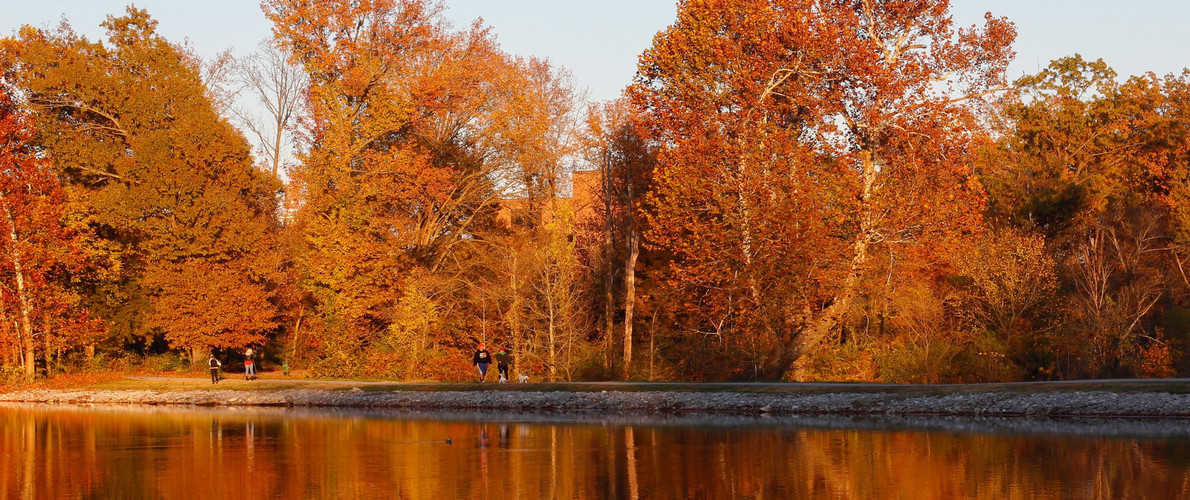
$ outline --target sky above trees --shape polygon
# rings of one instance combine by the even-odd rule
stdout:
[[[1160,75],[1179,72],[1190,64],[1184,49],[1190,45],[1190,32],[1180,25],[1190,16],[1190,3],[1177,0],[1141,0],[1126,3],[1110,0],[956,0],[951,3],[956,20],[963,25],[981,23],[984,12],[1007,17],[1017,25],[1016,58],[1008,73],[1011,78],[1040,71],[1052,60],[1078,52],[1090,60],[1102,58],[1123,76],[1152,71]],[[589,87],[591,100],[613,99],[635,74],[637,56],[650,45],[654,34],[674,21],[675,9],[673,0],[448,0],[447,16],[462,26],[481,16],[494,30],[507,53],[547,57],[555,64],[572,70],[580,86]],[[254,0],[215,0],[203,2],[178,2],[171,0],[137,0],[135,6],[146,9],[160,22],[159,31],[170,41],[188,40],[204,58],[231,47],[241,56],[253,50],[257,42],[269,36],[270,25]],[[94,39],[103,36],[99,24],[109,14],[121,15],[129,0],[53,0],[38,2],[18,2],[7,6],[0,22],[0,34],[9,35],[22,24],[40,26],[56,24],[64,13],[78,31]]]

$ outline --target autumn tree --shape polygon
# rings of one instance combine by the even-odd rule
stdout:
[[[260,342],[273,327],[270,276],[277,265],[272,241],[277,183],[253,169],[248,144],[231,125],[217,116],[201,80],[198,60],[157,35],[155,23],[144,10],[129,8],[125,16],[107,18],[108,45],[87,40],[64,25],[53,31],[23,27],[19,37],[4,44],[5,63],[11,69],[14,83],[28,98],[39,140],[56,160],[59,176],[77,197],[72,200],[91,212],[89,228],[111,244],[111,251],[120,256],[122,270],[106,301],[113,309],[107,312],[122,340],[149,340],[162,335],[175,348],[192,351],[214,347],[230,348]]]
[[[991,213],[994,218],[1020,226],[1032,226],[1055,238],[1074,226],[1087,224],[1095,214],[1106,210],[1112,199],[1120,199],[1130,191],[1137,163],[1132,160],[1141,145],[1136,134],[1120,134],[1128,128],[1131,117],[1118,106],[1119,86],[1116,73],[1103,60],[1087,61],[1076,55],[1056,60],[1039,73],[1020,78],[1015,84],[1015,93],[1004,101],[1003,111],[1008,128],[996,151],[981,166],[981,173],[987,184]]]
[[[433,226],[450,221],[450,213],[441,213],[441,204],[460,203],[451,197],[454,174],[474,182],[466,188],[479,192],[479,201],[492,190],[481,174],[463,168],[456,172],[452,163],[436,167],[414,133],[414,118],[418,110],[421,75],[434,70],[427,60],[448,60],[432,6],[416,2],[377,2],[308,4],[278,0],[265,5],[279,42],[304,69],[309,79],[309,144],[300,166],[291,172],[293,182],[290,194],[300,204],[296,221],[306,248],[298,257],[304,288],[311,294],[321,318],[324,357],[341,360],[378,339],[392,322],[391,311],[400,296],[400,278],[422,255],[435,260]]]
[[[1060,377],[1128,376],[1140,373],[1134,368],[1147,364],[1145,352],[1168,352],[1161,326],[1184,305],[1187,290],[1184,228],[1190,141],[1190,110],[1185,76],[1138,75],[1123,81],[1103,60],[1087,61],[1077,54],[1053,61],[1046,69],[1018,80],[1002,111],[1010,127],[979,167],[988,187],[990,213],[995,223],[1046,234],[1048,251],[1057,265],[1062,294],[1044,351],[1052,357],[1042,369]]]
[[[876,246],[918,243],[976,227],[982,190],[971,174],[968,156],[983,135],[976,116],[983,97],[1002,87],[1014,32],[1009,22],[988,16],[984,28],[955,29],[945,1],[793,0],[738,2],[714,0],[680,2],[677,21],[655,38],[653,47],[643,54],[632,98],[648,115],[653,138],[662,144],[656,175],[651,233],[658,246],[674,253],[672,276],[686,292],[687,329],[693,334],[722,340],[721,347],[742,352],[735,377],[781,379],[793,362],[814,348],[847,315]]]
[[[15,338],[5,338],[4,343],[19,348],[19,359],[26,377],[31,379],[35,372],[35,359],[38,351],[43,352],[48,370],[52,354],[70,350],[76,351],[94,343],[104,332],[103,325],[94,318],[83,304],[75,285],[89,273],[94,263],[87,259],[85,237],[67,209],[65,191],[53,171],[49,160],[35,147],[29,119],[18,108],[7,87],[0,85],[0,236],[0,321],[18,326],[11,331]]]
[[[408,378],[416,377],[425,373],[425,364],[437,362],[432,351],[439,346],[432,334],[434,329],[439,326],[441,310],[434,292],[433,275],[423,274],[409,279],[395,308],[392,321],[389,325],[382,341],[383,346],[399,358],[385,367],[399,375]]]
[[[327,335],[341,349],[363,349],[377,344],[392,325],[408,284],[405,278],[416,271],[442,277],[425,281],[436,288],[421,291],[438,297],[446,310],[459,305],[460,314],[443,331],[481,327],[462,321],[483,305],[472,303],[467,287],[479,270],[472,257],[492,252],[485,234],[493,230],[500,200],[525,197],[533,190],[560,186],[555,178],[565,167],[563,146],[573,127],[563,119],[572,112],[572,89],[564,74],[545,61],[513,58],[501,51],[487,29],[478,24],[456,31],[441,18],[439,5],[419,0],[309,3],[277,0],[265,4],[277,41],[308,74],[308,150],[291,174],[294,182],[288,194],[298,201],[297,221],[306,248],[298,257],[305,289],[311,293]],[[464,340],[443,334],[436,341],[457,348]]]
[[[989,231],[973,242],[970,249],[962,255],[958,264],[958,272],[961,277],[970,280],[972,295],[977,307],[976,312],[984,325],[996,331],[1006,339],[1016,335],[1030,335],[1030,331],[1021,332],[1018,323],[1045,302],[1053,300],[1057,285],[1057,278],[1053,258],[1048,253],[1043,237],[1008,228]]]
[[[574,212],[568,203],[555,200],[550,205],[538,240],[541,244],[532,255],[535,265],[529,283],[533,290],[532,301],[528,304],[529,318],[539,326],[527,340],[528,348],[525,352],[541,360],[545,367],[548,381],[571,380],[573,363],[581,358],[576,351],[580,343],[585,320],[590,316],[584,310],[580,281],[582,274],[576,253],[574,235]]]
[[[620,99],[589,108],[585,136],[585,158],[588,163],[597,166],[600,178],[597,198],[601,217],[605,335],[609,346],[615,337],[613,330],[616,305],[621,302],[624,313],[622,343],[623,375],[626,379],[632,372],[632,367],[637,280],[636,269],[641,249],[641,237],[644,227],[644,198],[649,189],[655,161],[655,148],[648,142],[628,99]]]

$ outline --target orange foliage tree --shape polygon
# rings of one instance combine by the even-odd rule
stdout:
[[[1103,60],[1085,61],[1079,54],[1053,61],[1046,69],[1015,81],[1015,94],[1005,101],[1003,111],[1010,128],[982,167],[989,195],[991,213],[999,220],[1021,226],[1032,226],[1053,238],[1079,225],[1084,227],[1112,204],[1144,188],[1148,176],[1142,162],[1144,145],[1154,143],[1144,139],[1158,114],[1144,111],[1137,101],[1129,105],[1130,94],[1148,101],[1158,95],[1139,80],[1134,80],[1128,93],[1117,81],[1117,74]]]
[[[309,149],[292,173],[293,182],[287,194],[297,201],[296,224],[302,234],[303,249],[298,256],[303,286],[317,309],[319,334],[309,337],[322,351],[323,368],[349,369],[359,350],[383,345],[385,336],[409,321],[400,310],[457,310],[447,325],[418,326],[436,331],[433,344],[455,349],[483,337],[460,318],[484,316],[481,304],[471,303],[466,291],[476,271],[473,266],[498,243],[483,236],[493,229],[498,200],[535,193],[556,193],[567,137],[571,90],[564,76],[544,61],[511,58],[500,50],[488,30],[477,24],[456,32],[440,18],[440,6],[423,0],[381,0],[309,3],[290,0],[274,0],[264,4],[277,40],[309,74],[307,135]],[[428,296],[433,300],[410,309],[399,302]],[[420,290],[411,296],[403,291],[415,284]]]
[[[72,188],[72,202],[84,208],[90,229],[106,241],[105,249],[121,262],[119,275],[95,292],[107,296],[101,303],[123,342],[163,337],[175,348],[192,351],[215,347],[237,347],[263,341],[263,335],[275,327],[270,277],[276,266],[272,246],[277,182],[253,168],[248,144],[231,125],[217,116],[201,80],[198,61],[155,33],[156,23],[145,11],[129,8],[125,16],[106,19],[110,45],[88,41],[64,25],[53,32],[24,27],[18,38],[6,41],[4,55],[15,85],[28,97],[39,139],[56,160],[60,178]]]
[[[983,135],[977,114],[984,97],[1002,86],[1014,31],[1009,22],[989,16],[983,28],[955,29],[945,1],[797,0],[745,1],[681,1],[676,23],[661,33],[643,57],[631,97],[648,114],[654,138],[662,145],[655,183],[655,210],[650,219],[652,240],[674,254],[670,274],[684,294],[686,326],[692,334],[713,340],[735,376],[776,380],[839,324],[850,308],[876,246],[922,242],[977,228],[983,192],[966,159]]]

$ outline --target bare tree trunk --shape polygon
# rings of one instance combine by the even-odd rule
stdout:
[[[548,264],[545,279],[545,293],[547,312],[547,336],[549,367],[549,381],[557,381],[557,359],[558,351],[557,338],[559,318],[561,313],[557,295],[558,276],[550,274],[556,272]]]
[[[633,353],[633,342],[634,338],[633,325],[635,298],[635,267],[639,254],[639,247],[640,233],[635,229],[630,227],[629,232],[628,253],[625,268],[625,308],[624,331],[624,365],[623,374],[625,379],[630,378]]]
[[[510,376],[517,377],[520,373],[518,360],[522,359],[520,339],[520,309],[521,305],[518,280],[517,255],[514,250],[511,261],[510,286],[512,294],[512,301],[510,305],[508,322],[512,339],[512,350],[514,358],[514,362],[511,371]]]
[[[297,347],[299,343],[300,328],[304,315],[304,308],[299,304],[299,315],[296,321],[293,336],[291,340],[291,345],[289,350],[289,354],[286,359],[287,362],[290,362],[291,368],[296,365],[296,359]]]
[[[53,352],[51,344],[51,340],[48,327],[48,321],[43,317],[43,329],[42,333],[43,343],[44,376],[48,379],[50,375],[53,358]]]
[[[657,308],[655,306],[650,324],[649,337],[649,372],[648,381],[655,381],[654,369],[655,363],[655,341]]]
[[[22,257],[18,248],[19,240],[12,215],[7,203],[0,202],[6,217],[9,226],[10,248],[10,259],[13,265],[19,311],[19,322],[24,350],[24,373],[27,379],[33,380],[35,374],[35,348],[33,338],[32,305],[26,285]]]
[[[20,365],[19,360],[21,355],[20,350],[20,336],[8,315],[7,309],[3,307],[3,295],[0,295],[0,334],[5,339],[13,339],[12,343],[4,342],[8,347],[3,354],[3,363],[13,365]]]
[[[274,178],[278,178],[281,161],[281,153],[283,146],[283,132],[286,128],[288,119],[278,115],[274,123],[276,132],[272,149],[274,153],[272,156],[272,174]]]
[[[32,337],[32,327],[26,326],[23,321],[21,325],[22,333],[22,339],[24,350],[23,358],[24,368],[24,374],[28,380],[32,380],[35,376],[35,366],[36,362],[35,355],[35,346]]]
[[[629,165],[625,165],[624,172],[624,209],[627,220],[625,225],[627,236],[627,255],[625,265],[625,286],[624,367],[624,379],[631,378],[631,368],[633,355],[635,288],[635,266],[639,255],[640,231],[636,223],[634,210],[635,206],[632,185],[632,170]]]
[[[556,375],[557,371],[556,356],[556,338],[555,340],[557,310],[552,297],[548,299],[549,300],[548,335],[547,334],[548,346],[549,372],[549,380],[552,382],[557,380]]]
[[[613,225],[611,167],[609,155],[605,152],[603,165],[601,166],[602,188],[602,193],[604,204],[604,259],[606,267],[605,290],[605,368],[610,370],[613,365],[614,339],[614,310],[615,304],[614,289],[615,267],[613,263],[613,247],[614,243],[613,234]]]
[[[615,301],[613,288],[614,276],[613,268],[609,259],[608,264],[608,275],[606,276],[605,291],[605,306],[604,310],[605,322],[604,328],[605,334],[605,347],[604,364],[606,369],[611,370],[613,364],[615,339],[614,338],[614,305]]]

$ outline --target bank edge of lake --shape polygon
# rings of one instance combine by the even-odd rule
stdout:
[[[274,390],[76,390],[28,389],[0,394],[0,402],[141,405],[338,407],[450,410],[490,410],[532,412],[544,410],[622,412],[848,415],[1023,416],[1066,417],[1141,417],[1190,418],[1190,395],[1158,392],[1071,391],[1067,392],[1010,392],[1002,391],[923,394],[883,392],[763,393],[732,392],[630,391],[611,390],[578,392],[556,391],[453,391],[363,390],[353,388],[348,390],[298,389]]]

